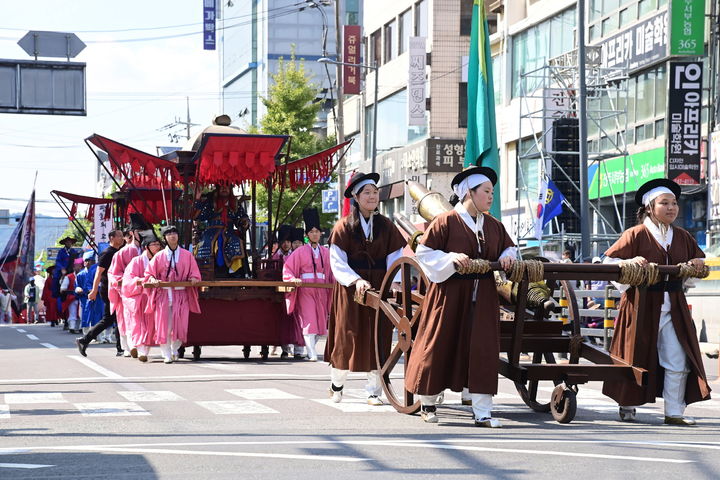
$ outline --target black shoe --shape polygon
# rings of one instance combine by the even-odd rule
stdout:
[[[290,356],[289,355],[288,353],[283,351],[280,356],[281,359],[286,359]]]
[[[124,351],[123,350],[119,350],[118,352],[117,350],[116,356],[119,357],[124,355]]]
[[[76,338],[75,342],[81,355],[84,357],[87,357],[86,350],[88,345],[84,342],[82,337],[79,338]]]

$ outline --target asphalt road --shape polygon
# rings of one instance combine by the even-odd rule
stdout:
[[[74,336],[45,325],[0,326],[0,479],[32,478],[113,479],[202,479],[499,478],[553,478],[580,477],[586,479],[640,478],[720,478],[720,399],[689,406],[688,413],[698,419],[697,427],[671,427],[662,425],[662,402],[640,408],[637,423],[620,423],[616,406],[600,393],[600,383],[580,386],[578,414],[572,424],[558,425],[549,414],[534,413],[522,403],[511,382],[501,378],[494,416],[503,420],[504,428],[496,430],[474,428],[470,408],[461,406],[458,394],[447,393],[445,403],[439,407],[440,424],[424,424],[419,417],[397,414],[390,406],[372,407],[365,404],[362,375],[351,375],[342,404],[332,404],[328,397],[328,366],[323,363],[284,361],[275,356],[262,363],[254,350],[251,360],[243,361],[240,347],[204,347],[200,362],[184,359],[170,365],[163,364],[156,350],[148,364],[114,356],[114,346],[90,345],[87,359],[80,356],[73,343]],[[720,398],[717,360],[707,360],[706,366],[714,388]]]

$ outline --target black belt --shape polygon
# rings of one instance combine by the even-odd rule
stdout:
[[[662,281],[658,283],[648,287],[647,288],[648,291],[659,292],[674,292],[681,291],[683,286],[681,280],[672,280],[670,281]]]
[[[493,272],[487,272],[483,274],[473,273],[475,274],[462,274],[455,272],[449,279],[457,279],[470,280],[490,278],[494,278]]]
[[[361,270],[379,270],[386,271],[387,269],[386,259],[384,258],[382,259],[374,259],[372,266],[368,259],[349,259],[348,264],[352,269],[356,271]]]

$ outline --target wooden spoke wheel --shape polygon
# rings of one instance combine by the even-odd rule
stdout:
[[[416,413],[420,408],[420,402],[414,398],[413,394],[405,389],[404,376],[411,353],[420,315],[422,311],[425,293],[429,283],[416,260],[410,257],[402,257],[391,266],[384,278],[380,291],[380,300],[375,319],[375,340],[377,368],[380,372],[383,388],[387,399],[398,412],[409,414]],[[398,271],[401,275],[399,292],[392,292],[391,288]],[[418,278],[417,289],[412,288],[412,276]]]
[[[522,399],[526,405],[535,411],[545,413],[551,412],[552,395],[546,392],[552,387],[556,387],[562,383],[562,379],[558,379],[554,381],[544,381],[532,380],[525,382],[515,382],[516,388]],[[567,310],[569,323],[567,325],[571,326],[573,334],[580,334],[580,326],[579,322],[580,316],[575,294],[571,285],[566,281],[560,281],[558,286],[563,292],[564,297],[568,300]],[[556,364],[557,360],[555,354],[559,352],[533,352],[531,355],[531,360],[533,364]],[[569,354],[567,360],[569,364],[577,364],[579,360],[578,356],[565,352]],[[539,393],[542,397],[545,391],[544,397],[549,398],[548,401],[539,400]],[[551,285],[549,281],[548,286],[554,291],[556,285]]]
[[[576,391],[573,389],[561,383],[554,388],[550,404],[550,409],[554,419],[559,423],[570,423],[575,417],[577,409]]]

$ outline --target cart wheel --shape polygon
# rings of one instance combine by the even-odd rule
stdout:
[[[251,351],[251,347],[249,346],[244,346],[243,349],[243,356],[245,360],[249,359]]]
[[[424,300],[424,294],[429,283],[415,259],[408,257],[403,257],[392,265],[386,274],[379,292],[381,300],[375,318],[375,334],[376,364],[381,374],[383,389],[388,400],[399,413],[415,414],[420,408],[420,402],[415,400],[413,394],[405,389],[404,374],[410,357],[412,346]],[[401,270],[401,291],[397,294],[391,292],[392,281]],[[411,290],[411,279],[414,274],[418,279],[417,290]],[[395,376],[393,385],[390,379],[391,372]],[[402,368],[394,368],[402,362]]]
[[[517,390],[525,404],[533,410],[542,413],[547,413],[551,411],[551,401],[545,402],[538,401],[538,392],[540,384],[539,380],[531,380],[526,383],[518,382],[514,382]],[[534,352],[532,355],[532,363],[535,364],[543,363],[550,364],[555,364],[556,360],[553,353],[549,352]]]
[[[577,409],[576,391],[562,384],[555,387],[553,391],[550,407],[553,418],[559,423],[565,424],[571,422],[575,417]]]
[[[184,358],[185,348],[186,347],[182,346],[178,348],[178,358]]]
[[[193,360],[197,361],[200,359],[201,355],[201,346],[193,346]]]

